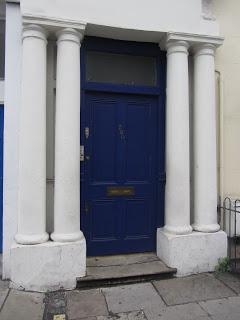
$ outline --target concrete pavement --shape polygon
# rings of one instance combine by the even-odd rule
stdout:
[[[63,291],[45,294],[41,293],[23,292],[8,289],[8,282],[0,282],[0,320],[11,320],[15,319],[22,320],[240,320],[240,278],[230,274],[222,274],[218,275],[210,274],[201,274],[183,278],[177,278],[134,284],[85,290]]]

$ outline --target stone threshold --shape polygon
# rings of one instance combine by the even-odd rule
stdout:
[[[85,277],[77,279],[77,288],[92,288],[122,284],[136,283],[159,279],[172,278],[177,271],[175,268],[169,268],[157,257],[155,253],[140,253],[136,254],[130,254],[109,256],[93,257],[87,257],[87,274]]]

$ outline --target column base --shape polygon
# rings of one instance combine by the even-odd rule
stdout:
[[[187,275],[205,272],[210,272],[214,271],[219,259],[227,256],[227,236],[225,232],[221,231],[214,233],[207,233],[193,232],[187,235],[175,235],[165,232],[164,229],[158,229],[157,234],[157,254],[160,259],[170,267],[177,268],[177,276],[187,276]]]
[[[60,243],[49,241],[43,244],[24,246],[25,245],[15,244],[11,246],[11,282],[10,286],[16,289],[42,292],[53,291],[61,289],[70,290],[76,288],[76,278],[85,276],[86,272],[86,245],[85,238],[81,239],[83,240],[70,243]]]
[[[41,244],[42,243],[47,242],[49,238],[49,234],[45,232],[46,233],[40,234],[34,234],[30,235],[24,234],[19,234],[19,233],[15,235],[15,239],[18,244],[27,245]]]
[[[69,234],[61,233],[57,233],[53,232],[51,235],[51,239],[56,242],[73,242],[82,240],[84,237],[82,232],[81,231],[77,231],[79,232]]]
[[[219,224],[215,224],[203,225],[194,224],[193,227],[194,230],[196,231],[208,233],[218,232],[220,230],[220,226]]]
[[[189,226],[182,226],[178,227],[170,226],[166,225],[164,228],[164,230],[165,232],[173,234],[178,235],[190,234],[192,232],[192,228],[189,224]]]

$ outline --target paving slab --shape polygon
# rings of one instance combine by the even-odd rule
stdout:
[[[150,313],[148,310],[144,310],[148,320],[210,320],[206,311],[205,311],[196,303],[191,303],[187,304],[168,307],[164,308],[161,313],[156,313],[150,309]]]
[[[148,309],[154,310],[157,312],[161,310],[165,305],[163,301],[154,288],[151,283],[142,283],[140,284],[128,285],[109,288],[103,288],[102,290],[106,298],[107,303],[109,311],[113,313],[122,313],[130,311],[135,311]]]
[[[200,275],[189,276],[189,277],[157,281],[152,282],[167,305],[174,305],[205,300],[222,298],[226,297],[235,296],[235,292],[226,286],[220,281],[211,274],[198,274]]]
[[[210,315],[211,315],[212,319],[217,320],[239,320],[240,318],[240,296],[235,296],[237,297],[233,297],[222,299],[213,300],[209,301],[201,302],[198,304]]]
[[[88,257],[87,260],[87,267],[96,267],[113,266],[126,265],[138,263],[142,263],[155,261],[159,261],[159,259],[155,253],[142,253],[138,254],[126,254],[122,255],[104,256]]]
[[[97,318],[95,317],[86,317],[88,318],[84,318],[76,319],[77,320],[97,320]]]
[[[79,291],[75,290],[67,293],[67,309],[68,319],[71,320],[80,318],[84,318],[97,316],[104,315],[108,315],[108,312],[106,302],[104,296],[98,288],[93,290]]]
[[[147,320],[147,319],[144,314],[144,312],[140,310],[141,311],[137,311],[128,313],[121,313],[114,315],[107,316],[103,316],[97,317],[97,320]]]
[[[8,281],[4,281],[0,280],[0,311],[1,309],[9,291],[9,283]]]
[[[238,294],[240,294],[240,275],[233,274],[229,273],[220,273],[215,275],[217,279],[218,279],[223,282],[223,283],[229,287]]]
[[[44,298],[44,294],[38,293],[25,292],[19,291],[11,290],[5,303],[1,311],[0,316],[0,320],[15,320],[13,319],[22,320],[42,320],[43,316],[44,308],[43,300]]]

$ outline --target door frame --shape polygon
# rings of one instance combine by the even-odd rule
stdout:
[[[84,109],[85,107],[85,96],[86,92],[93,92],[95,91],[102,92],[147,95],[158,97],[158,123],[157,160],[158,166],[157,170],[158,174],[157,180],[156,229],[164,226],[164,211],[166,174],[165,171],[165,116],[166,84],[166,52],[160,50],[158,44],[152,43],[146,43],[134,42],[93,37],[85,37],[81,47],[81,104],[80,108],[81,118],[81,128],[84,128],[86,122]],[[138,55],[151,57],[155,57],[157,62],[157,83],[155,87],[147,86],[139,86],[112,84],[89,82],[86,81],[86,61],[85,56],[87,50],[103,52],[133,55],[137,56]],[[84,201],[85,197],[84,192],[84,188],[81,186],[81,191],[80,200],[81,208],[80,217],[84,212]],[[83,187],[84,177],[84,162],[80,162],[80,182]],[[84,141],[84,130],[81,129],[80,134],[81,141]]]

